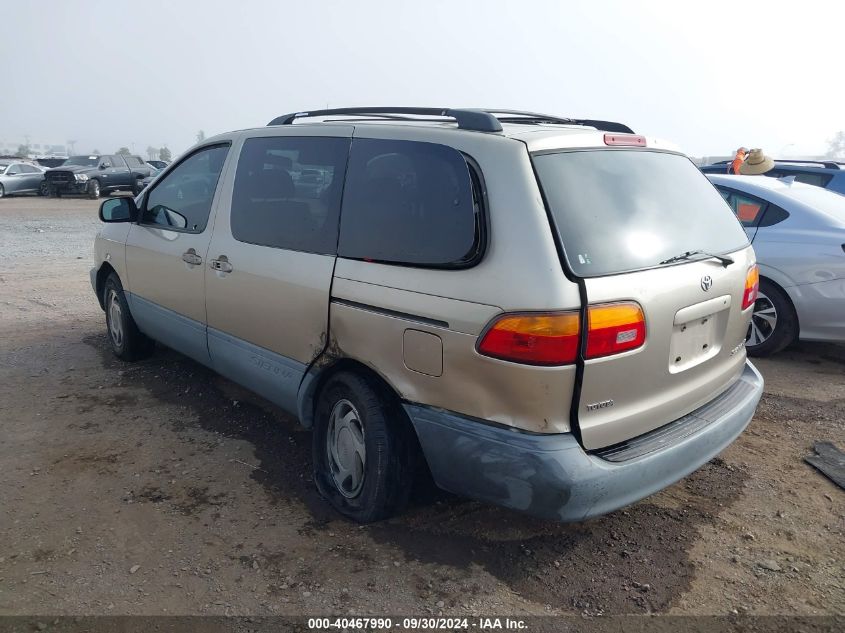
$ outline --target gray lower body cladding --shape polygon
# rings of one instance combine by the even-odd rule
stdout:
[[[717,455],[741,433],[752,418],[763,391],[763,378],[748,361],[736,385],[693,413],[632,441],[631,459],[624,459],[625,453],[617,450],[606,455],[616,461],[602,457],[600,452],[587,454],[571,434],[537,435],[505,429],[442,410],[411,404],[404,405],[415,427],[434,479],[441,488],[457,494],[549,519],[561,521],[580,521],[616,510],[663,489],[694,471]]]

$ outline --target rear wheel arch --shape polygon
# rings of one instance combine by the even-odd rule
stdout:
[[[307,373],[300,386],[297,405],[298,413],[301,424],[307,428],[312,428],[318,398],[322,389],[330,378],[340,372],[345,371],[359,375],[378,388],[381,392],[401,407],[401,396],[385,377],[369,366],[357,360],[346,357],[342,357],[329,364],[322,367],[312,366]]]

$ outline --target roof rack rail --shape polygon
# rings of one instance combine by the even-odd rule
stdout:
[[[609,121],[588,119],[576,119],[525,111],[502,109],[486,109],[485,112],[494,115],[505,115],[496,117],[499,121],[509,123],[527,123],[540,124],[544,123],[589,126],[604,131],[620,133],[634,133],[630,127],[622,123]]]
[[[820,165],[827,169],[840,169],[840,165],[843,164],[836,161],[802,160],[796,159],[774,159],[776,163],[786,163],[802,165],[804,164],[813,166],[814,165]]]
[[[496,117],[484,110],[420,107],[392,107],[379,106],[375,107],[357,107],[326,109],[292,113],[279,116],[269,122],[267,126],[284,125],[292,125],[296,119],[338,115],[355,115],[395,120],[414,121],[413,116],[444,117],[454,119],[460,129],[464,129],[485,132],[502,132],[502,126]]]

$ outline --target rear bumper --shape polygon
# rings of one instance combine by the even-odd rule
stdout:
[[[446,411],[408,404],[404,406],[411,418],[435,481],[441,488],[457,494],[546,518],[562,521],[579,521],[607,513],[635,502],[676,482],[716,456],[742,432],[752,418],[763,391],[763,378],[749,361],[737,383],[707,405],[672,423],[620,446],[593,453],[586,453],[572,434],[536,435],[496,427]]]

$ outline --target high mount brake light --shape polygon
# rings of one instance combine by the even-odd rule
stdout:
[[[756,301],[759,290],[759,270],[756,264],[751,267],[748,270],[745,282],[742,305],[742,311],[752,306]]]
[[[646,139],[644,136],[631,134],[620,134],[606,133],[604,136],[604,143],[609,146],[633,146],[646,147],[647,145]]]
[[[479,341],[477,348],[480,354],[502,360],[531,365],[552,366],[572,364],[577,360],[580,341],[580,319],[578,311],[556,313],[506,314],[498,317],[489,325]],[[633,302],[618,303],[589,306],[586,359],[603,357],[635,349],[643,345],[646,338],[645,318],[641,307]]]
[[[579,343],[580,321],[578,312],[558,313],[510,314],[500,316],[487,328],[478,345],[478,353],[495,358],[524,364],[550,366],[570,364],[574,362],[577,356]]]
[[[646,339],[645,318],[642,308],[634,302],[623,302],[619,303],[590,306],[588,310],[588,329],[586,359],[597,358],[611,355],[635,349],[643,345]]]

